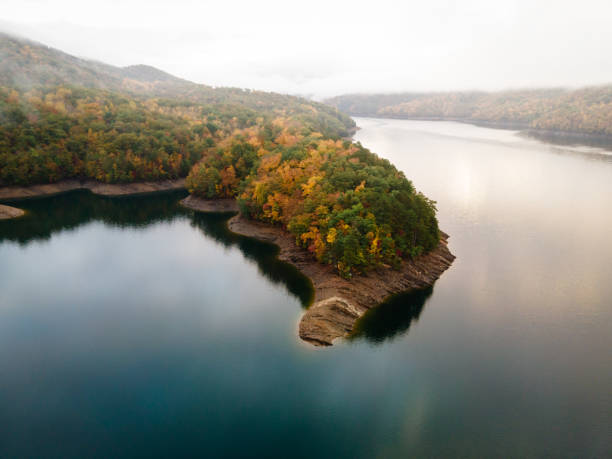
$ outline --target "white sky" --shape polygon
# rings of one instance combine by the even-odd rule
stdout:
[[[499,89],[533,86],[577,86],[612,82],[612,0],[512,0],[504,1],[486,0],[354,1],[228,0],[209,1],[181,0],[90,1],[80,0],[1,0],[0,29],[20,34],[78,56],[100,60],[114,65],[149,64],[189,80],[217,86],[235,86],[322,97],[351,92],[387,92],[403,90]]]

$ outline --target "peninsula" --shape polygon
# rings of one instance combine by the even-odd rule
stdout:
[[[272,242],[281,248],[280,258],[297,266],[314,283],[315,301],[300,323],[300,337],[313,344],[328,345],[351,331],[356,318],[391,295],[432,285],[454,259],[447,246],[447,237],[438,227],[435,203],[416,190],[412,183],[389,162],[349,139],[356,128],[354,121],[334,107],[291,96],[227,88],[214,88],[185,81],[146,66],[119,68],[79,59],[35,43],[0,35],[0,50],[5,57],[0,64],[0,200],[6,201],[84,188],[98,194],[112,196],[186,188],[192,196],[183,203],[198,210],[240,210],[228,225],[232,231]],[[26,82],[20,77],[23,73],[30,75]],[[16,217],[15,210],[2,212]]]
[[[301,339],[316,346],[332,346],[334,339],[349,337],[357,320],[369,309],[378,305],[393,295],[401,293],[425,288],[434,284],[444,271],[450,267],[455,258],[448,248],[448,235],[441,233],[441,238],[437,246],[428,253],[413,260],[402,261],[397,269],[383,266],[348,280],[342,277],[330,266],[319,263],[311,253],[295,244],[294,238],[286,231],[281,228],[249,219],[239,213],[237,201],[230,199],[202,199],[192,195],[181,201],[184,206],[199,212],[237,212],[228,222],[229,229],[235,233],[273,243],[280,248],[279,259],[292,264],[311,280],[314,291],[314,299],[299,322],[299,335]]]

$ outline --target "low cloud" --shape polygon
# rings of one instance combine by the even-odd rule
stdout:
[[[382,0],[377,2],[324,2],[319,0],[298,4],[282,1],[206,3],[186,0],[170,2],[136,0],[132,2],[101,2],[5,0],[0,28],[23,35],[73,54],[107,62],[114,65],[149,64],[184,78],[217,86],[223,85],[314,95],[321,97],[348,92],[416,90],[491,89],[532,86],[576,86],[611,82],[612,71],[612,30],[609,26],[612,8],[607,1],[586,0],[577,5],[573,2],[520,0],[501,2],[474,0],[459,3],[445,0],[413,3]]]

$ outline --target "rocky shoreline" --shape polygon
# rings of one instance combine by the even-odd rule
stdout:
[[[302,317],[299,324],[299,336],[303,340],[317,346],[330,346],[336,338],[346,337],[351,333],[356,322],[367,310],[378,305],[393,295],[431,286],[452,263],[455,257],[449,250],[447,244],[448,236],[443,233],[438,247],[417,259],[403,262],[399,270],[381,268],[355,277],[349,281],[339,276],[331,266],[318,263],[310,252],[296,245],[294,237],[280,227],[248,219],[238,213],[228,221],[228,228],[235,233],[273,243],[280,248],[278,259],[292,264],[311,280],[315,293],[313,303]],[[97,182],[72,180],[28,187],[0,187],[0,200],[16,200],[56,194],[78,189],[88,189],[97,194],[108,196],[120,196],[164,191],[185,188],[184,179],[172,181],[123,184],[105,184]],[[233,199],[201,199],[191,195],[181,201],[182,205],[193,210],[204,212],[239,212],[237,202]],[[0,204],[0,220],[20,217],[25,213],[20,209]]]
[[[110,197],[142,194],[181,189],[185,188],[185,179],[170,180],[155,182],[143,182],[120,184],[110,184],[88,180],[83,180],[71,179],[49,184],[43,184],[19,187],[21,186],[0,187],[0,201],[12,201],[30,198],[46,196],[62,193],[74,190],[87,189],[96,194]],[[12,211],[0,209],[0,219],[16,218],[23,215],[23,210],[12,207],[6,206],[1,206],[12,210]]]
[[[299,324],[299,335],[302,340],[318,346],[331,346],[335,339],[348,336],[353,329],[355,322],[369,309],[376,306],[393,295],[431,286],[452,263],[455,258],[447,246],[448,235],[443,233],[439,245],[432,251],[412,261],[404,261],[399,270],[388,268],[381,268],[356,277],[349,281],[339,276],[331,266],[318,263],[308,251],[296,245],[294,237],[286,231],[279,227],[248,219],[238,213],[228,221],[228,227],[232,232],[273,243],[280,248],[279,259],[292,264],[311,280],[315,293],[313,303],[302,317]],[[197,211],[210,212],[237,212],[238,208],[235,200],[208,200],[190,196],[180,202],[185,206]]]

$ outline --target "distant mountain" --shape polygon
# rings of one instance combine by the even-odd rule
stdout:
[[[121,68],[95,61],[79,58],[30,40],[16,37],[0,32],[0,85],[15,87],[24,90],[38,86],[67,85],[83,86],[83,87],[157,95],[174,95],[195,89],[211,89],[203,85],[198,85],[171,75],[156,68],[144,65],[135,65]]]
[[[170,74],[148,65],[131,65],[120,69],[122,74],[124,77],[143,82],[178,82],[185,83],[187,80],[182,80]]]
[[[23,92],[37,87],[70,86],[107,90],[126,93],[132,96],[174,99],[173,104],[179,101],[207,105],[234,105],[258,111],[281,111],[285,114],[301,114],[312,118],[315,113],[323,127],[329,126],[331,130],[336,130],[340,124],[346,128],[346,136],[355,124],[350,118],[328,105],[314,102],[298,97],[269,92],[227,87],[217,88],[184,80],[149,65],[133,65],[125,67],[118,67],[92,60],[79,58],[37,42],[0,32],[0,86],[11,87]]]
[[[437,119],[466,121],[520,129],[612,136],[612,85],[575,89],[538,89],[492,92],[401,93],[393,94],[349,94],[327,99],[327,103],[350,115],[410,119]]]

